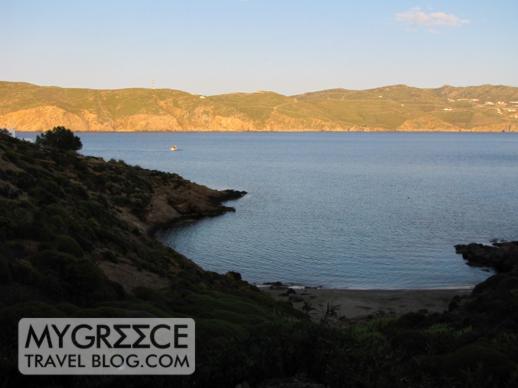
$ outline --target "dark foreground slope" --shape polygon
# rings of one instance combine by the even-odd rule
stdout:
[[[232,209],[220,205],[221,201],[238,197],[241,193],[230,191],[214,191],[187,181],[176,175],[146,170],[115,161],[105,162],[99,159],[37,147],[32,144],[0,135],[0,366],[3,378],[8,382],[29,381],[52,384],[52,378],[31,379],[18,376],[16,369],[16,331],[18,318],[34,316],[50,317],[65,316],[89,317],[166,316],[195,318],[200,342],[198,373],[190,380],[207,381],[209,374],[212,381],[234,379],[244,372],[238,371],[229,377],[217,375],[229,373],[220,363],[231,365],[232,357],[244,357],[238,353],[245,348],[234,349],[234,345],[265,325],[270,325],[299,319],[301,315],[285,305],[274,302],[234,274],[223,276],[204,271],[188,259],[161,244],[148,234],[153,228],[186,217],[213,216]],[[88,386],[84,379],[71,378],[74,384]],[[219,353],[231,350],[226,359],[221,359]]]
[[[483,261],[497,269],[497,274],[475,288],[471,296],[453,299],[449,312],[431,314],[421,311],[399,317],[379,316],[359,322],[335,318],[331,310],[320,324],[315,324],[286,304],[276,302],[239,278],[237,273],[221,275],[205,271],[186,258],[161,244],[148,234],[156,227],[186,217],[213,216],[229,210],[220,204],[222,200],[238,197],[242,193],[214,191],[187,181],[176,175],[150,171],[116,162],[45,149],[0,134],[0,383],[2,387],[16,386],[69,387],[124,386],[233,387],[246,381],[253,387],[297,387],[306,380],[333,387],[469,387],[518,386],[518,280],[515,250],[509,248],[500,260],[506,265]],[[196,373],[187,377],[112,377],[58,376],[36,377],[21,376],[16,369],[16,327],[20,317],[50,317],[192,317],[196,320],[197,358]]]

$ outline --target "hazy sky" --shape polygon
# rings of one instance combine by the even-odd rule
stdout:
[[[186,1],[78,0],[0,0],[1,29],[0,38],[0,80],[25,81],[39,84],[72,87],[113,88],[141,86],[181,89],[195,93],[213,94],[234,91],[272,90],[287,94],[337,87],[360,89],[398,83],[424,87],[436,87],[444,84],[469,85],[488,83],[518,86],[518,0],[478,1],[458,0],[421,2],[398,0],[383,1],[279,0],[197,0]]]

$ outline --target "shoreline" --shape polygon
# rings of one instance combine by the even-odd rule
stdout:
[[[391,316],[396,317],[407,313],[425,310],[434,313],[439,313],[448,310],[450,303],[454,297],[469,295],[475,286],[426,289],[355,289],[308,287],[294,288],[288,285],[275,283],[271,284],[256,285],[261,291],[271,296],[276,300],[290,303],[298,310],[309,314],[312,320],[317,321],[325,319],[331,319],[340,321],[355,320],[369,318],[376,316]]]
[[[327,290],[350,291],[423,291],[446,290],[471,290],[478,284],[458,286],[429,287],[418,288],[420,287],[400,288],[371,288],[329,287],[320,285],[314,286],[286,283],[275,281],[277,282],[270,282],[260,283],[248,282],[251,284],[260,289],[271,288],[302,290]]]

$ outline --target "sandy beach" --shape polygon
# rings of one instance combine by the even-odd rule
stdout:
[[[285,286],[262,286],[261,290],[271,295],[277,300],[290,301],[297,309],[308,312],[314,320],[319,320],[325,316],[327,310],[332,308],[336,313],[335,318],[359,319],[378,314],[400,315],[406,313],[425,309],[431,312],[441,312],[446,310],[452,298],[456,295],[465,295],[471,292],[471,288],[441,289],[412,289],[390,290],[364,290],[342,289],[307,288],[296,289]]]

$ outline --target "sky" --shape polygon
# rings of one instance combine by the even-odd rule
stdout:
[[[477,1],[459,0],[421,2],[400,0],[333,1],[329,0],[155,0],[151,1],[135,0],[0,0],[0,15],[2,22],[0,37],[0,80],[25,82],[66,87],[110,88],[139,87],[171,88],[207,95],[239,91],[271,90],[286,94],[333,88],[364,89],[393,84],[404,84],[420,87],[438,87],[446,84],[460,86],[484,84],[518,85],[518,0]]]

